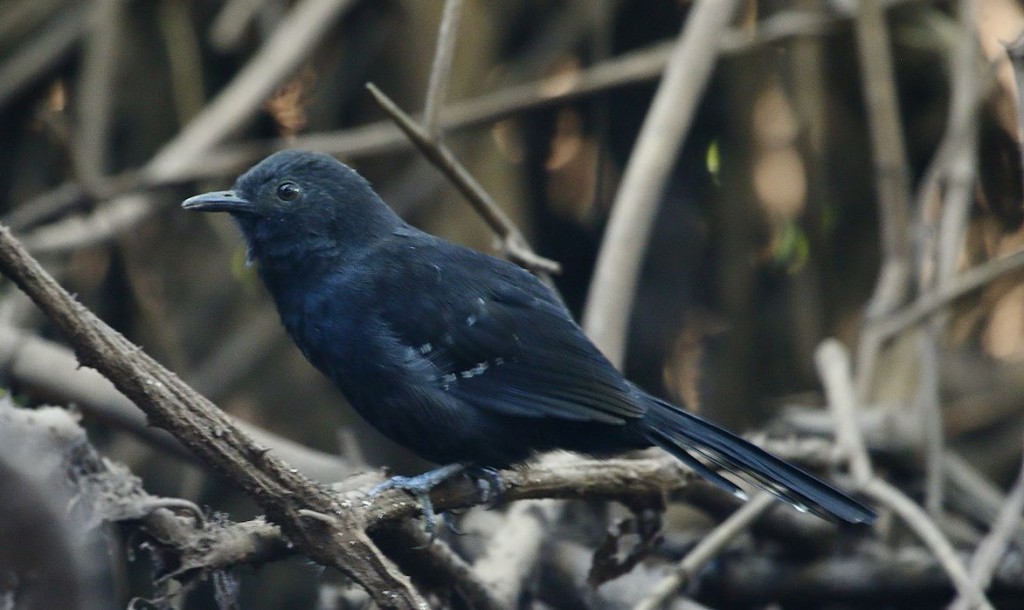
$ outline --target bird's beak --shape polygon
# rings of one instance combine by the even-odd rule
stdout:
[[[182,209],[193,211],[251,213],[255,210],[254,204],[231,190],[206,193],[191,197],[182,203]]]

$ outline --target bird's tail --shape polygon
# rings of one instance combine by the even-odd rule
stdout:
[[[645,433],[649,441],[672,454],[706,478],[729,491],[740,496],[745,495],[736,485],[701,462],[698,456],[727,471],[737,474],[801,509],[831,520],[838,520],[854,523],[871,523],[876,517],[874,511],[824,482],[724,429],[657,398],[650,396],[651,406],[644,419],[647,426]]]

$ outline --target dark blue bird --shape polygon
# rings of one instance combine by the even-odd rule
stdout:
[[[422,499],[432,486],[464,467],[493,468],[519,463],[542,451],[557,449],[600,455],[657,445],[715,483],[737,494],[739,489],[703,461],[746,478],[804,510],[850,523],[872,522],[875,512],[816,478],[719,427],[651,395],[624,379],[584,334],[555,295],[533,275],[512,264],[424,233],[401,220],[354,170],[329,156],[288,150],[272,155],[238,178],[232,190],[195,196],[182,204],[186,210],[230,212],[241,229],[258,272],[275,301],[284,327],[309,361],[332,380],[361,415],[385,435],[429,461],[450,466],[410,479],[396,477],[389,485],[409,490]]]

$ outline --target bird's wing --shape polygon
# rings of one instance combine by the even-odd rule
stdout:
[[[428,360],[436,374],[431,381],[456,398],[480,408],[507,415],[620,424],[641,417],[647,408],[637,393],[587,338],[550,291],[533,276],[505,262],[459,249],[434,263],[419,260],[399,274],[409,297],[394,300],[394,311],[383,311],[385,322],[398,339],[410,349],[413,356]]]

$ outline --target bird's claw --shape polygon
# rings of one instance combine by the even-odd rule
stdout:
[[[463,470],[465,474],[477,483],[477,488],[480,493],[480,501],[486,504],[488,508],[493,508],[502,500],[504,489],[503,482],[499,472],[495,468],[476,466],[470,466]]]
[[[374,487],[368,494],[372,497],[391,489],[399,489],[407,492],[419,502],[424,520],[424,529],[432,541],[437,537],[437,516],[430,499],[430,492],[443,482],[459,474],[464,474],[476,481],[482,502],[492,508],[501,500],[503,487],[499,472],[492,468],[459,464],[450,464],[413,477],[394,476]]]
[[[424,528],[429,537],[431,542],[436,538],[437,528],[437,516],[435,512],[429,495],[432,489],[452,477],[466,470],[466,466],[462,464],[452,464],[435,469],[414,477],[394,476],[373,488],[368,494],[372,497],[391,489],[399,489],[407,492],[415,498],[420,504],[425,523]]]

